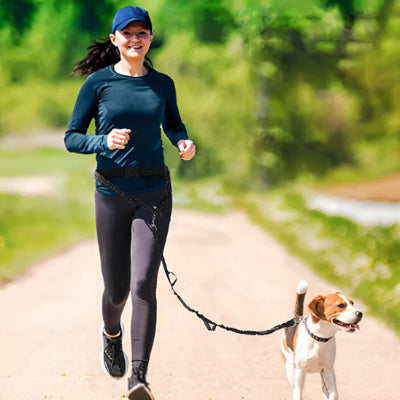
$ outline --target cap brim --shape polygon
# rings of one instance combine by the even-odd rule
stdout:
[[[113,33],[117,30],[121,30],[123,29],[132,22],[137,21],[139,21],[143,23],[151,30],[151,26],[149,26],[148,21],[147,21],[143,18],[137,17],[133,17],[135,18],[129,18],[123,21],[116,26],[113,32]]]

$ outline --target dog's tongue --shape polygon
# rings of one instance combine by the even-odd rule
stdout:
[[[358,324],[351,324],[350,326],[355,329],[360,330],[360,328]]]

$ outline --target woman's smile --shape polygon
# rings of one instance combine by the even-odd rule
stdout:
[[[140,45],[130,45],[129,44],[128,49],[133,50],[138,50],[142,49],[142,46]]]

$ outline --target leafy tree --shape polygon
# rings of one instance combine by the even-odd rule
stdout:
[[[177,0],[172,2],[167,0],[161,7],[158,15],[161,22],[162,29],[167,29],[172,26],[177,30],[182,30],[193,33],[195,38],[200,42],[209,43],[225,43],[229,36],[235,28],[235,21],[229,7],[229,3],[225,0],[194,0],[190,1],[184,0]]]
[[[15,30],[16,38],[20,38],[22,34],[31,28],[31,24],[33,17],[34,13],[37,9],[37,5],[30,0],[3,0],[0,4],[0,29],[3,29],[5,27],[10,27]]]
[[[250,0],[247,9],[240,14],[240,26],[250,50],[255,79],[259,81],[258,102],[259,128],[254,140],[255,168],[259,171],[261,180],[266,184],[284,179],[292,179],[305,172],[322,173],[338,165],[354,161],[352,147],[357,119],[359,92],[355,90],[356,83],[349,72],[358,58],[378,42],[386,24],[389,11],[393,5],[393,0],[366,2],[351,0],[307,0],[301,3],[294,0],[279,1],[272,0],[268,2],[261,2],[250,8]],[[368,23],[369,37],[363,37],[356,30],[359,22]]]
[[[84,52],[91,40],[108,33],[104,28],[111,25],[110,19],[113,15],[114,5],[111,0],[88,0],[84,2],[77,0],[65,0],[61,2],[54,0],[4,0],[0,5],[0,49],[5,55],[0,62],[1,68],[10,82],[20,82],[33,77],[38,78],[44,73],[43,79],[56,79],[68,74],[73,65]]]

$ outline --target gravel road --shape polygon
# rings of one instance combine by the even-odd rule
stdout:
[[[99,364],[100,342],[99,338],[101,283],[97,245],[94,241],[86,241],[33,267],[22,277],[0,288],[0,341],[1,345],[0,368],[0,400],[101,400],[122,399],[126,389],[126,380],[113,380],[104,376]],[[166,260],[179,279],[176,287],[189,302],[209,317],[223,323],[249,329],[265,329],[291,318],[297,281],[303,279],[308,281],[310,289],[307,299],[337,289],[315,275],[304,265],[289,255],[279,243],[250,223],[242,213],[233,212],[222,215],[205,214],[191,211],[175,210],[166,251]],[[159,306],[157,335],[148,377],[157,400],[289,400],[291,396],[279,351],[280,332],[266,337],[246,337],[223,331],[207,332],[201,321],[183,309],[168,287],[164,276],[160,275],[158,291]],[[397,400],[400,392],[400,340],[361,305],[365,315],[360,332],[352,334],[337,333],[338,350],[336,368],[339,392],[342,399],[363,400]],[[311,374],[306,381],[305,399],[321,399],[319,377]],[[129,307],[123,317],[126,325],[129,320]],[[129,355],[129,344],[126,336],[126,349]]]

